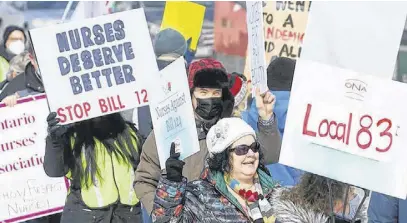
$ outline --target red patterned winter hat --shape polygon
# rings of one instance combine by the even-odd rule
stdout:
[[[224,88],[228,86],[228,77],[225,69],[221,62],[211,58],[207,58],[192,62],[189,67],[188,74],[189,87],[192,89],[196,87],[207,88]]]

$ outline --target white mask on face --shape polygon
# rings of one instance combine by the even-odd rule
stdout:
[[[9,51],[16,55],[17,55],[23,52],[25,48],[24,42],[20,40],[15,41],[11,42],[8,48]]]

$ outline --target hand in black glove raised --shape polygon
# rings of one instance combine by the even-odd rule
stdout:
[[[68,126],[64,126],[59,124],[60,120],[61,119],[57,118],[56,119],[57,115],[55,112],[51,112],[48,116],[47,118],[48,126],[48,135],[54,140],[62,139],[60,138],[67,132]]]
[[[170,156],[167,160],[166,163],[166,165],[167,179],[174,182],[181,182],[182,180],[182,173],[183,167],[185,164],[186,163],[178,159],[180,157],[180,153],[175,153],[175,142],[171,143]]]

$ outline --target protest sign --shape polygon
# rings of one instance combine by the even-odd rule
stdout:
[[[273,57],[286,57],[294,59],[300,57],[302,49],[302,44],[308,19],[308,15],[311,7],[311,1],[267,1],[263,9],[264,44],[267,66],[269,64]],[[246,77],[250,78],[250,60],[247,56],[244,74],[245,73]]]
[[[407,120],[406,116],[407,108],[402,102],[407,94],[407,85],[392,80],[393,72],[405,20],[405,3],[373,2],[313,2],[301,58],[297,60],[280,158],[280,163],[350,184],[396,197],[405,199],[407,194],[407,151],[404,147],[407,143]],[[343,50],[347,46],[363,49],[363,57],[348,48]],[[377,32],[377,27],[386,27],[386,32],[376,35],[370,34]],[[352,33],[352,35],[341,38],[337,37],[344,33]],[[337,19],[346,10],[346,19]]]
[[[18,104],[14,107],[7,107],[3,104],[0,104],[0,183],[0,222],[10,223],[21,222],[43,216],[54,214],[62,211],[64,205],[67,192],[67,181],[63,178],[51,178],[46,175],[44,171],[43,166],[45,151],[45,139],[47,135],[47,125],[46,118],[49,113],[45,95],[40,95],[33,98],[27,98],[20,100]]]
[[[71,123],[146,105],[148,101],[145,78],[158,70],[143,8],[109,15],[61,24],[53,26],[31,30],[30,33],[47,95],[51,111],[55,111],[63,124]]]
[[[199,4],[191,2],[185,1],[186,2],[178,1],[167,1],[166,4],[161,25],[161,30],[168,28],[174,29],[180,32],[188,41],[191,37],[190,50],[196,51],[201,32],[204,19],[205,11],[205,7]]]
[[[264,45],[263,22],[263,6],[261,1],[246,1],[247,14],[248,42],[248,47],[250,62],[250,69],[252,88],[252,94],[255,98],[255,92],[256,88],[259,88],[261,93],[268,91],[267,82],[267,65],[265,56]]]
[[[161,168],[165,169],[165,161],[170,157],[170,148],[172,141],[176,144],[181,154],[180,159],[183,159],[199,151],[199,146],[193,109],[184,61],[181,57],[153,76],[150,77],[149,91],[150,92],[150,109]]]
[[[309,11],[311,7],[311,1],[269,1],[263,9],[264,29],[266,58],[269,62],[273,56],[284,57],[295,59],[301,56],[301,47],[303,40],[308,19]]]

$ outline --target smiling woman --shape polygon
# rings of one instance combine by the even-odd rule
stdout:
[[[209,155],[207,168],[203,172],[201,179],[187,183],[187,179],[182,176],[183,161],[178,160],[179,153],[175,153],[176,147],[172,145],[170,158],[166,162],[167,175],[162,177],[157,190],[152,216],[154,222],[224,222],[228,223],[253,222],[266,222],[270,223],[275,221],[269,200],[273,191],[274,183],[263,163],[263,155],[254,130],[240,118],[224,118],[210,129],[206,139]]]

